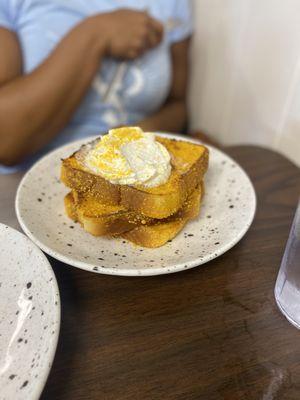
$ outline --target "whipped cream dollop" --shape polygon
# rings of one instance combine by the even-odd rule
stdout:
[[[103,136],[99,141],[87,154],[85,160],[86,167],[96,174],[101,176],[113,184],[128,185],[141,185],[148,188],[159,186],[168,180],[171,172],[171,168],[170,155],[167,149],[160,143],[156,141],[154,133],[144,132],[138,127],[124,127],[110,130],[108,134]]]

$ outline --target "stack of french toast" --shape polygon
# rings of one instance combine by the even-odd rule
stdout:
[[[61,174],[61,181],[72,190],[64,198],[66,214],[73,220],[80,223],[86,232],[96,236],[121,237],[132,242],[137,245],[152,248],[159,247],[175,237],[188,221],[198,216],[201,202],[204,192],[203,178],[208,166],[208,149],[204,146],[181,140],[176,140],[156,135],[155,140],[166,149],[170,157],[170,172],[166,182],[154,187],[148,187],[142,184],[125,184],[113,183],[102,175],[97,173],[86,164],[87,155],[102,139],[97,139],[90,143],[81,147],[78,151],[62,161]],[[126,136],[131,128],[121,128],[117,133],[119,137]]]

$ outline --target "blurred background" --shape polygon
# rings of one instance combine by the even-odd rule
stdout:
[[[250,143],[270,147],[282,153],[300,166],[300,0],[193,0],[195,25],[191,57],[191,74],[189,96],[190,126],[192,130],[199,130],[210,135],[224,144]]]

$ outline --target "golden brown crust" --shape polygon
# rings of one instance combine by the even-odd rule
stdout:
[[[133,213],[124,212],[116,213],[109,215],[110,214],[97,215],[93,216],[85,213],[86,212],[79,207],[81,206],[76,207],[76,203],[72,192],[66,195],[64,200],[66,213],[73,220],[80,223],[85,230],[89,233],[95,236],[118,235],[133,228],[137,225],[137,221],[129,214]]]
[[[188,198],[185,202],[184,207],[177,212],[176,215],[171,216],[163,220],[157,220],[157,222],[151,225],[138,226],[131,230],[120,235],[125,239],[126,239],[139,246],[151,248],[156,248],[162,246],[177,235],[181,231],[188,221],[197,217],[199,213],[201,200],[203,195],[203,182]]]
[[[175,220],[154,225],[150,226],[140,226],[122,234],[123,238],[128,240],[136,245],[144,247],[153,248],[160,247],[176,236],[185,225],[188,219],[175,219]]]
[[[61,172],[60,180],[68,187],[77,191],[77,192],[96,197],[101,201],[111,205],[116,205],[120,203],[120,191],[118,185],[113,185],[108,181],[97,175],[88,172],[82,169],[81,165],[76,159],[74,155],[62,161]]]
[[[75,206],[73,197],[72,192],[71,192],[67,194],[64,199],[64,203],[65,209],[67,216],[75,222],[77,222],[77,214]]]

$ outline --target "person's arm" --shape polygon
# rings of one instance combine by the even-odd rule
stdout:
[[[15,34],[0,27],[0,55],[1,63],[0,72],[0,164],[9,165],[18,163],[25,157],[39,150],[51,140],[67,123],[89,87],[92,80],[99,67],[103,55],[128,59],[136,58],[143,51],[158,44],[161,39],[162,31],[161,25],[146,14],[141,12],[122,10],[111,13],[96,15],[85,20],[70,31],[46,60],[29,75],[22,75],[22,59],[18,41]]]
[[[90,30],[81,25],[74,29],[59,45],[49,58],[39,67],[30,74],[23,76],[20,69],[13,79],[9,79],[2,73],[0,78],[2,84],[0,88],[0,163],[8,165],[15,164],[27,155],[33,153],[45,145],[69,119],[73,111],[88,87],[99,65],[102,51],[101,40],[97,41]],[[0,42],[5,44],[9,51],[5,54],[1,45],[0,58],[7,65],[5,69],[9,70],[9,64],[14,68],[21,63],[21,54],[17,40],[14,33],[1,29],[0,36]],[[84,58],[86,63],[81,62]],[[9,54],[8,60],[6,54]]]
[[[171,47],[172,56],[173,78],[170,93],[166,102],[162,108],[157,112],[141,121],[139,124],[145,131],[156,131],[181,132],[185,126],[187,121],[186,95],[188,80],[188,55],[190,38],[174,44]]]

